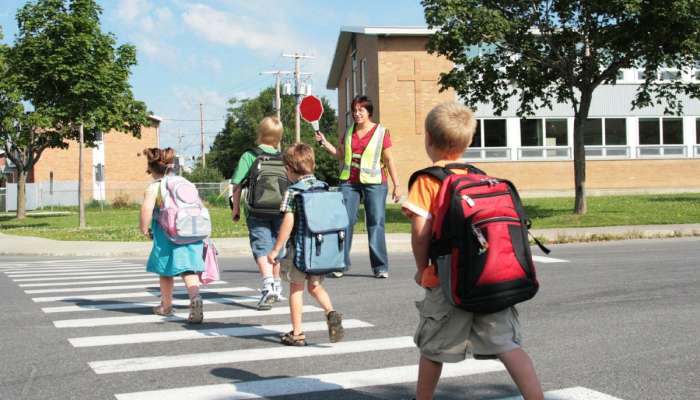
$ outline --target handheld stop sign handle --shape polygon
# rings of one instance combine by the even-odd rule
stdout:
[[[299,109],[301,118],[310,123],[316,133],[319,133],[319,121],[324,111],[322,103],[320,99],[313,95],[309,95],[304,97],[301,101],[299,105]],[[318,142],[321,144],[321,141]]]

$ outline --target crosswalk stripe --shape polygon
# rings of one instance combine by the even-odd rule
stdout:
[[[57,289],[47,289],[27,290],[23,291],[28,294],[58,293],[71,292],[79,292],[102,291],[107,291],[131,289],[148,288],[152,287],[154,288],[158,288],[158,281],[152,284],[128,285],[105,286],[83,287],[76,287]],[[209,285],[219,285],[227,283],[226,281],[216,281],[208,284]],[[186,285],[182,282],[178,282],[173,285],[179,287]]]
[[[125,265],[123,266],[106,266],[97,268],[95,267],[84,267],[65,269],[39,270],[33,271],[22,270],[14,271],[4,271],[5,274],[11,277],[34,276],[55,276],[58,274],[85,273],[111,272],[118,271],[132,271],[145,270],[145,265]]]
[[[142,343],[160,342],[181,340],[206,339],[229,337],[266,336],[276,335],[292,330],[291,324],[282,324],[278,325],[264,325],[224,328],[192,330],[186,330],[116,335],[97,336],[73,338],[67,339],[75,347],[90,347]],[[304,332],[323,331],[327,329],[326,321],[304,322]],[[343,329],[348,329],[372,327],[374,325],[355,319],[343,320]]]
[[[98,280],[79,282],[59,282],[37,283],[26,283],[18,284],[19,287],[41,287],[64,286],[72,286],[86,284],[99,284],[122,283],[147,282],[153,282],[156,284],[159,282],[157,278],[154,274],[150,274],[147,278],[113,279],[102,280]]]
[[[238,363],[253,361],[281,359],[317,356],[327,356],[415,347],[412,337],[408,336],[330,343],[302,346],[281,346],[215,352],[183,354],[171,356],[143,357],[127,359],[96,361],[88,363],[95,373],[104,374],[184,367]]]
[[[48,264],[61,264],[78,262],[82,263],[113,262],[123,262],[122,260],[113,258],[109,258],[99,259],[91,258],[89,259],[56,259],[40,261],[21,261],[6,263],[5,266],[40,266]]]
[[[112,317],[60,320],[52,322],[56,328],[61,328],[91,327],[150,323],[178,321],[187,320],[189,313],[177,313],[171,316],[144,315]],[[244,309],[217,311],[205,311],[205,319],[209,320],[274,315],[281,315],[289,313],[289,307],[277,307],[265,311],[261,311],[254,309]],[[323,311],[322,309],[314,306],[303,306],[303,312],[316,312]]]
[[[46,302],[55,302],[59,301],[66,302],[79,302],[130,298],[151,297],[159,297],[160,293],[158,289],[153,291],[135,292],[85,295],[68,295],[58,296],[40,297],[32,298],[32,301],[37,303]],[[229,288],[200,288],[200,293],[227,293],[247,291],[253,291],[255,290],[247,287],[233,287]],[[174,290],[175,294],[187,293],[184,289]]]
[[[157,276],[152,273],[147,273],[142,270],[138,271],[114,272],[108,272],[88,275],[68,276],[62,274],[57,276],[49,277],[25,278],[13,279],[14,282],[35,282],[58,281],[66,281],[73,280],[78,281],[82,280],[99,279],[134,277],[146,277],[150,276],[152,277]]]
[[[266,379],[236,383],[217,384],[120,394],[116,395],[117,400],[209,400],[228,399],[226,400],[264,398],[336,390],[346,390],[364,387],[397,384],[413,382],[417,381],[418,369],[416,365],[394,367],[293,377]],[[505,367],[498,361],[478,361],[470,359],[459,363],[449,364],[444,364],[441,377],[448,378],[503,371]]]
[[[106,304],[93,304],[49,307],[42,308],[42,311],[47,314],[53,313],[74,312],[94,311],[105,310],[118,310],[140,308],[147,308],[160,305],[159,301],[151,302],[112,303]],[[234,304],[243,303],[256,302],[261,298],[258,296],[233,296],[231,297],[225,297],[203,298],[203,304]],[[177,299],[172,301],[174,306],[188,306],[190,302],[189,299]]]
[[[545,400],[622,400],[622,399],[589,389],[582,387],[574,387],[565,389],[550,391],[544,393]],[[507,398],[495,399],[498,400],[522,400],[523,396],[516,396]]]
[[[541,263],[567,263],[570,261],[566,260],[554,258],[536,255],[533,255],[533,261]]]

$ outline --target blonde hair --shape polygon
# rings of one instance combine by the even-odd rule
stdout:
[[[257,129],[257,136],[256,143],[260,144],[277,145],[281,140],[283,132],[283,126],[280,120],[276,117],[269,116],[262,119]]]
[[[153,172],[157,174],[164,175],[168,172],[173,169],[174,166],[175,150],[169,147],[164,149],[154,148],[145,148],[142,153],[147,157],[147,168],[146,173],[150,173]]]
[[[442,153],[449,154],[461,153],[471,144],[476,127],[476,121],[472,111],[467,107],[461,104],[454,102],[447,102],[438,105],[431,110],[427,116],[425,122],[425,127],[426,133],[430,135],[433,147]]]
[[[283,160],[286,167],[292,172],[298,175],[308,175],[313,173],[315,169],[315,157],[313,148],[306,144],[302,143],[297,143],[286,149],[283,155]]]

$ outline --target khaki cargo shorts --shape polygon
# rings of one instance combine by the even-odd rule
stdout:
[[[280,275],[283,280],[292,283],[299,283],[304,284],[307,280],[314,285],[320,285],[324,279],[324,275],[311,275],[300,271],[293,265],[294,255],[294,251],[292,246],[288,246],[287,249],[286,256],[280,260]]]
[[[476,314],[462,310],[451,305],[439,288],[426,288],[424,300],[416,302],[420,317],[419,325],[414,336],[414,340],[422,355],[431,360],[438,362],[459,362],[465,359],[469,350],[473,353],[474,357],[482,359],[493,358],[497,355],[519,348],[521,344],[520,329],[517,310],[513,307],[491,314]]]

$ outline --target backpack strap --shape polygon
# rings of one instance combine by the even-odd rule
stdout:
[[[413,173],[409,180],[409,190],[417,178],[421,175],[428,175],[437,179],[442,182],[448,175],[455,174],[450,170],[455,169],[463,169],[475,174],[486,175],[485,172],[469,164],[463,163],[451,163],[444,166],[445,167],[434,166],[428,167]]]

